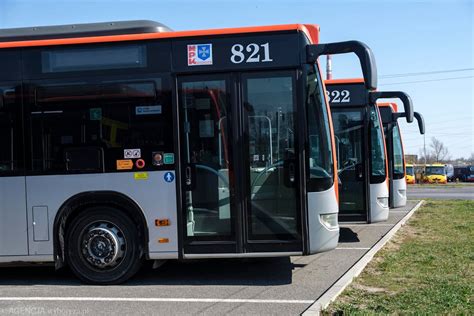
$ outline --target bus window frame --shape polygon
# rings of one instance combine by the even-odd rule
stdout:
[[[25,138],[24,115],[24,103],[23,98],[24,90],[21,81],[0,81],[0,98],[2,98],[0,112],[13,112],[16,116],[16,127],[11,127],[14,128],[13,144],[9,144],[14,151],[9,154],[13,154],[15,159],[9,162],[12,166],[14,163],[17,167],[12,170],[0,171],[0,177],[12,177],[25,176],[26,159],[25,158],[26,147],[24,146]],[[15,104],[4,104],[3,95],[5,86],[15,90]],[[6,107],[12,108],[11,111],[5,111]]]
[[[391,151],[393,154],[393,159],[391,159],[392,163],[392,169],[390,173],[393,177],[393,180],[397,180],[404,179],[406,175],[407,174],[404,165],[405,167],[405,162],[402,139],[398,122],[395,122],[392,127],[390,132],[391,142],[392,147]],[[398,140],[400,147],[401,151],[402,173],[396,173],[395,170],[395,146],[396,146],[395,142],[396,140],[394,132],[397,131],[398,135]]]
[[[41,108],[36,102],[35,93],[29,90],[44,86],[48,86],[86,83],[90,85],[108,83],[142,83],[148,81],[156,82],[158,79],[161,83],[161,87],[155,86],[155,91],[161,90],[169,108],[169,118],[172,119],[174,111],[172,99],[172,79],[168,73],[129,74],[121,75],[122,76],[105,74],[100,76],[65,76],[61,78],[54,78],[31,80],[23,80],[24,92],[24,111],[23,115],[24,125],[23,129],[24,133],[26,176],[57,175],[92,174],[104,174],[129,172],[138,171],[134,166],[132,170],[119,170],[105,169],[106,161],[101,171],[96,170],[92,171],[81,171],[38,170],[34,170],[33,165],[33,137],[32,116],[31,112],[48,112],[47,108]],[[174,170],[176,162],[172,165],[163,165],[158,168],[151,169],[151,164],[141,171],[151,172],[165,170]],[[176,151],[175,139],[172,134],[169,143],[169,150]],[[176,121],[172,121],[173,127],[173,133],[176,134],[174,123]],[[106,156],[103,156],[104,161]]]
[[[369,132],[368,143],[369,147],[368,156],[370,162],[369,164],[369,168],[370,184],[377,184],[385,182],[388,177],[387,171],[388,160],[386,148],[386,144],[384,132],[383,122],[381,118],[379,109],[375,103],[367,105],[367,113],[368,117],[367,121],[368,125],[368,134]],[[384,164],[384,175],[375,175],[371,172],[373,172],[373,164],[374,162],[372,158],[372,134],[374,130],[371,125],[370,112],[370,107],[373,107],[376,116],[379,123],[380,138],[382,147],[382,151]]]
[[[335,166],[334,156],[336,148],[333,148],[333,144],[331,138],[333,136],[331,130],[331,117],[329,105],[326,103],[326,99],[324,93],[324,80],[322,79],[318,64],[311,64],[303,68],[303,72],[301,77],[303,94],[302,96],[301,105],[304,109],[304,122],[301,126],[304,130],[305,147],[306,157],[304,157],[305,162],[306,184],[306,192],[321,192],[330,189],[335,183],[335,175],[337,172],[337,166]],[[309,107],[307,103],[308,93],[307,89],[308,81],[308,76],[310,72],[310,66],[316,75],[316,76],[319,93],[321,94],[320,104],[326,111],[326,118],[322,118],[322,120],[327,119],[327,129],[329,133],[329,142],[327,145],[330,150],[330,163],[331,168],[330,173],[331,177],[323,179],[310,178],[310,154],[309,125]]]

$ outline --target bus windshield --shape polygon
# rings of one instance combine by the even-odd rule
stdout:
[[[474,174],[474,166],[470,166],[472,167],[469,167],[469,170],[470,174]]]
[[[401,139],[398,125],[394,126],[394,127],[392,131],[393,139],[393,175],[394,179],[400,179],[404,177],[403,158],[403,153]]]
[[[329,189],[333,183],[333,156],[329,123],[329,117],[327,108],[323,98],[324,94],[321,80],[316,66],[309,66],[307,77],[306,98],[308,122],[309,154],[310,182],[316,191]]]
[[[385,160],[384,140],[383,137],[381,124],[379,116],[376,109],[376,105],[372,105],[370,108],[370,124],[371,146],[371,177],[379,177],[384,180],[386,175]]]
[[[444,166],[427,166],[425,171],[425,175],[446,175]]]
[[[414,168],[411,166],[407,166],[406,169],[406,174],[410,175],[414,175]]]

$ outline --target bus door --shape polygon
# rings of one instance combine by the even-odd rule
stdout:
[[[219,253],[286,252],[301,252],[301,212],[296,185],[299,167],[295,156],[296,118],[295,84],[294,71],[282,72],[272,72],[246,73],[233,76],[223,75],[182,76],[178,78],[178,88],[180,131],[183,208],[185,225],[184,238],[184,255]]]
[[[366,108],[333,108],[332,113],[337,157],[340,195],[339,196],[339,214],[341,219],[352,220],[366,220],[368,216],[367,210],[369,209],[367,196],[369,191],[368,185],[369,179],[367,172],[368,168],[367,145]]]
[[[22,105],[21,96],[21,84],[0,84],[0,143],[1,147],[0,154],[0,211],[1,215],[0,226],[0,256],[23,256],[28,255],[27,223],[26,216],[25,181],[23,151]]]

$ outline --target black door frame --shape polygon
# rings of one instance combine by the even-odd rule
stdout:
[[[298,184],[302,182],[300,178],[304,169],[304,160],[301,148],[305,141],[300,139],[300,133],[295,132],[295,158],[297,162],[296,175],[296,192],[295,197],[297,205],[301,238],[295,242],[272,240],[249,242],[248,237],[247,204],[250,198],[247,193],[246,183],[248,170],[245,168],[248,155],[247,150],[232,150],[233,168],[235,174],[240,176],[235,177],[234,199],[231,203],[231,216],[234,216],[234,240],[224,241],[198,241],[188,242],[186,231],[186,196],[184,188],[184,169],[183,138],[179,135],[183,135],[183,125],[181,119],[180,89],[183,82],[211,80],[215,78],[226,80],[226,86],[230,95],[230,113],[232,117],[232,128],[233,138],[229,146],[236,148],[244,148],[245,133],[243,111],[241,107],[243,100],[243,76],[254,73],[265,73],[292,72],[294,92],[293,96],[297,113],[303,111],[303,106],[297,88],[300,80],[297,75],[297,69],[292,68],[275,71],[271,70],[234,72],[230,73],[206,73],[180,74],[173,77],[175,84],[173,88],[175,107],[175,120],[178,132],[175,141],[178,160],[177,172],[179,181],[176,181],[177,189],[179,224],[178,235],[179,258],[183,258],[188,254],[232,254],[262,252],[303,252],[303,243],[305,230],[303,226],[306,214],[306,204],[302,197],[301,191],[306,192],[304,188],[298,188]],[[301,121],[298,114],[295,118],[296,131],[300,128]]]
[[[220,80],[225,81],[227,99],[230,103],[227,107],[232,120],[234,121],[235,86],[232,79],[232,75],[228,73],[207,73],[205,74],[192,74],[178,75],[176,78],[176,114],[178,130],[178,136],[179,144],[177,148],[180,159],[178,164],[180,169],[179,184],[177,182],[177,189],[179,198],[178,205],[181,205],[178,209],[179,214],[181,231],[179,238],[181,240],[180,244],[180,256],[186,254],[228,253],[239,253],[241,247],[238,241],[242,239],[239,227],[239,212],[237,208],[238,203],[230,203],[231,224],[233,227],[233,231],[228,240],[199,240],[189,241],[187,234],[186,197],[185,181],[186,165],[184,149],[185,142],[184,137],[184,126],[181,117],[181,88],[183,83],[190,82]],[[238,182],[233,189],[234,197],[231,197],[231,188],[229,188],[229,193],[231,200],[238,201],[240,195]],[[232,154],[230,162],[233,166],[234,173],[238,173],[235,163],[236,159],[236,154],[235,150],[231,150]],[[235,147],[235,135],[229,145],[231,148]],[[233,123],[232,133],[236,132]]]
[[[284,69],[279,70],[243,71],[238,73],[239,95],[238,112],[239,120],[241,123],[240,129],[243,133],[242,144],[239,144],[245,149],[241,151],[242,157],[239,168],[241,172],[243,182],[241,187],[243,206],[243,221],[244,233],[243,238],[244,248],[244,252],[302,252],[305,229],[303,227],[304,219],[307,215],[304,201],[301,198],[300,191],[306,189],[299,186],[301,176],[303,175],[304,165],[300,159],[303,153],[301,149],[305,140],[300,140],[298,131],[301,123],[298,116],[298,112],[304,112],[304,107],[302,102],[299,98],[297,87],[298,83],[297,69]],[[251,198],[250,197],[251,193],[248,185],[250,182],[248,154],[249,145],[248,133],[249,129],[244,113],[243,106],[245,89],[244,88],[244,80],[247,78],[264,78],[275,77],[290,74],[292,78],[293,98],[295,114],[294,120],[295,126],[294,140],[295,144],[295,195],[295,206],[297,210],[297,218],[296,216],[300,239],[294,240],[277,239],[263,240],[251,240],[249,234],[250,217],[249,219]]]
[[[370,142],[371,138],[370,127],[370,114],[368,110],[367,106],[353,106],[349,107],[342,107],[332,108],[331,111],[345,111],[356,110],[361,112],[363,128],[362,133],[362,144],[361,148],[362,152],[363,170],[364,173],[363,178],[363,201],[364,205],[363,209],[364,213],[363,212],[350,214],[352,213],[343,214],[339,213],[339,219],[342,221],[356,221],[363,220],[367,222],[370,220],[370,216],[371,212],[370,208],[370,162],[371,158],[370,151]]]

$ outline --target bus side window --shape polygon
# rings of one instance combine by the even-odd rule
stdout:
[[[5,175],[13,175],[17,172],[22,169],[23,163],[19,157],[22,157],[21,148],[22,141],[21,120],[21,105],[20,98],[21,94],[17,93],[18,88],[12,87],[4,87],[0,86],[0,176]]]
[[[92,173],[125,171],[134,169],[135,164],[125,169],[119,169],[117,161],[128,159],[125,154],[126,149],[139,150],[141,159],[145,162],[141,170],[157,170],[152,161],[153,152],[173,152],[172,117],[170,94],[162,91],[161,80],[144,80],[140,82],[121,82],[89,84],[64,84],[36,87],[35,96],[35,107],[31,112],[31,134],[33,153],[33,170],[42,173]]]

